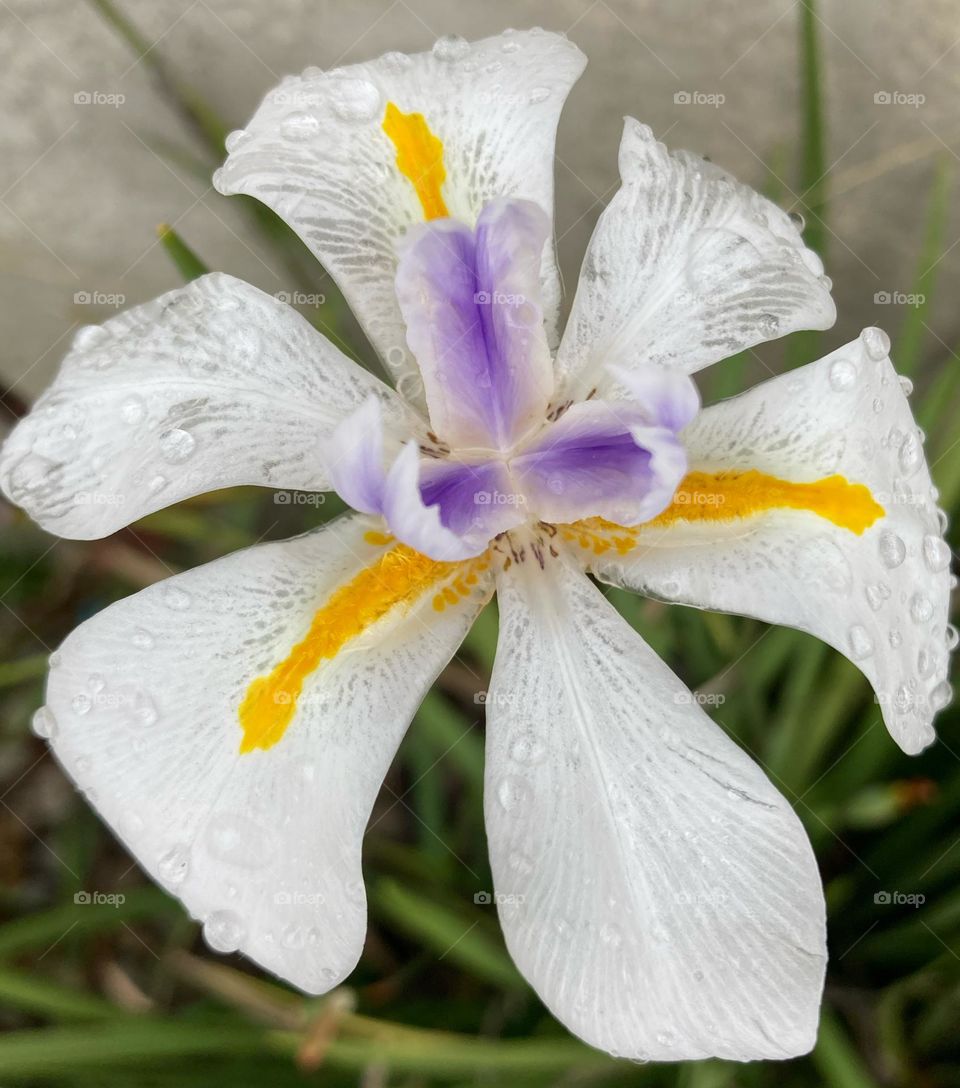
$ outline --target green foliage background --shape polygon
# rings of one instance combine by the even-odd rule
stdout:
[[[262,539],[279,539],[340,512],[334,499],[317,508],[279,508],[264,494],[245,488],[183,503],[101,543],[55,542],[11,508],[0,508],[4,539],[0,563],[0,895],[0,1085],[113,1086],[363,1085],[367,1088],[486,1085],[670,1085],[678,1087],[960,1085],[960,734],[956,709],[940,716],[941,742],[915,761],[901,754],[886,733],[866,682],[848,662],[806,635],[728,616],[698,613],[610,591],[615,605],[691,686],[726,696],[714,716],[763,766],[796,808],[814,844],[827,890],[831,960],[818,1045],[811,1056],[782,1064],[645,1066],[615,1061],[574,1041],[546,1013],[507,957],[493,909],[474,898],[491,887],[482,820],[483,713],[473,694],[486,688],[496,643],[497,614],[489,607],[419,713],[393,766],[365,844],[371,935],[350,985],[321,1000],[305,999],[239,959],[210,956],[178,904],[150,885],[57,769],[28,724],[40,702],[47,654],[81,619],[152,581]],[[893,352],[898,368],[917,382],[914,404],[943,504],[956,521],[960,499],[960,435],[954,423],[960,360],[928,326],[952,185],[946,162],[930,190],[924,235],[917,239],[916,291],[927,302],[905,312]],[[829,192],[817,20],[809,2],[797,8],[798,47],[804,90],[797,129],[807,241],[822,253],[829,242]],[[207,173],[222,157],[225,125],[174,76],[110,0],[90,3],[153,69],[171,102],[208,146]],[[319,270],[298,241],[263,206],[248,202],[250,221],[272,241],[299,290],[315,290]],[[755,377],[749,352],[704,375],[705,401],[730,395]],[[356,342],[343,303],[327,298],[322,328],[371,366],[368,349]],[[171,282],[201,274],[204,262],[169,228],[161,236],[172,259]],[[798,366],[828,349],[821,336],[799,333],[788,341],[783,366]],[[76,905],[73,896],[83,888],[124,895],[123,905]],[[879,890],[924,896],[922,907],[875,903]]]

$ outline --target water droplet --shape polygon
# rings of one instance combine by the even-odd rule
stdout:
[[[884,405],[883,400],[878,397],[873,400],[872,404],[873,412],[878,415],[882,413]]]
[[[192,599],[189,593],[179,587],[172,585],[164,585],[161,591],[161,598],[164,604],[169,608],[175,611],[184,611],[188,609],[192,603]]]
[[[903,563],[906,555],[906,549],[903,540],[894,532],[887,530],[882,533],[879,542],[879,552],[881,560],[885,566],[891,569],[898,567]]]
[[[120,414],[122,419],[125,423],[133,425],[142,422],[146,415],[146,404],[143,398],[139,395],[133,394],[125,399],[120,407]]]
[[[155,494],[162,490],[168,483],[167,477],[158,474],[149,480],[148,488],[151,493]]]
[[[57,724],[56,719],[52,711],[47,706],[41,706],[33,716],[31,725],[33,733],[38,737],[44,739],[51,739],[55,737],[57,729]]]
[[[925,679],[932,675],[935,668],[935,660],[932,654],[925,648],[921,648],[918,653],[917,658],[917,670],[921,679]]]
[[[896,710],[900,713],[905,713],[909,711],[913,705],[914,699],[913,694],[906,685],[900,685],[897,690],[894,697],[894,703]]]
[[[675,1042],[675,1035],[669,1031],[663,1031],[656,1034],[657,1042],[662,1046],[667,1047],[672,1046]]]
[[[874,611],[879,611],[885,601],[889,599],[890,595],[890,589],[885,583],[877,583],[866,587],[865,594],[870,608]]]
[[[757,323],[760,334],[767,338],[771,339],[779,336],[780,320],[776,315],[769,313],[765,313],[760,316]]]
[[[379,89],[369,80],[349,78],[335,82],[330,89],[332,110],[337,117],[344,121],[355,123],[371,121],[379,115],[382,98]]]
[[[502,41],[501,47],[501,51],[505,53],[514,53],[521,49],[518,42],[510,40]]]
[[[291,924],[283,929],[280,940],[281,945],[285,948],[295,950],[304,948],[307,942],[307,936],[305,928],[302,926]]]
[[[196,441],[191,433],[181,428],[174,428],[161,436],[159,446],[161,454],[168,463],[179,464],[188,460],[192,455],[196,447]]]
[[[949,682],[945,680],[937,684],[932,690],[929,697],[931,708],[936,712],[945,708],[952,701],[953,695],[953,691]]]
[[[245,930],[241,919],[235,912],[228,910],[219,910],[211,913],[204,922],[202,930],[203,936],[209,947],[216,952],[225,953],[234,952],[239,948],[245,937]]]
[[[109,339],[109,334],[102,326],[86,325],[78,329],[72,341],[72,348],[81,352],[89,351],[99,346]]]
[[[829,371],[829,381],[832,388],[837,391],[846,391],[852,388],[856,382],[857,376],[857,367],[848,359],[838,358],[831,365]]]
[[[900,375],[899,378],[899,384],[905,396],[909,397],[913,392],[914,387],[911,379],[904,375]]]
[[[933,613],[933,605],[929,598],[919,591],[914,593],[910,600],[910,613],[912,618],[915,622],[922,623],[930,619]]]
[[[158,873],[161,880],[169,885],[180,885],[189,873],[190,859],[189,847],[182,845],[175,845],[162,855],[158,862]]]
[[[381,57],[381,64],[395,71],[401,71],[409,68],[412,62],[408,55],[398,51],[392,51],[385,54]]]
[[[469,43],[460,35],[447,35],[437,39],[432,48],[432,53],[437,59],[446,62],[454,62],[464,57],[469,51]]]
[[[212,184],[215,190],[222,195],[229,195],[224,168],[220,167],[213,172],[211,179]]]
[[[225,148],[228,153],[232,153],[240,149],[244,143],[248,143],[250,138],[249,134],[242,129],[238,129],[229,133],[225,139]]]
[[[948,624],[945,630],[945,644],[948,652],[952,652],[960,643],[960,631],[954,624]]]
[[[538,104],[546,101],[550,96],[551,92],[549,87],[543,86],[532,88],[528,100],[530,104]]]
[[[74,712],[79,715],[84,715],[88,713],[92,706],[92,700],[88,694],[81,692],[74,696],[71,702],[71,706]]]
[[[511,758],[520,763],[531,764],[539,763],[545,756],[547,751],[546,747],[538,736],[533,731],[524,731],[515,738],[510,748]]]
[[[501,779],[497,787],[496,796],[502,808],[508,812],[515,811],[522,808],[528,800],[530,795],[530,787],[524,779],[514,776],[507,776]]]
[[[797,211],[792,211],[788,213],[789,221],[794,225],[798,232],[802,232],[805,228],[805,220],[803,215]]]
[[[313,138],[317,135],[321,127],[319,119],[311,113],[304,111],[296,111],[287,115],[280,123],[280,133],[284,139],[295,142],[304,142]]]
[[[17,462],[11,470],[9,480],[11,496],[16,500],[21,497],[31,495],[37,492],[46,485],[57,466],[50,459],[34,453],[28,453]]]
[[[861,340],[867,355],[872,361],[880,361],[888,356],[890,349],[890,339],[884,331],[876,327],[868,327],[861,332]]]
[[[931,534],[924,536],[922,548],[924,559],[929,569],[934,572],[944,570],[949,565],[951,558],[951,550],[945,541],[941,538]]]
[[[860,660],[872,654],[874,650],[874,644],[866,629],[861,625],[854,625],[849,630],[848,637],[851,653],[851,657],[855,660]]]
[[[912,474],[919,468],[923,461],[923,449],[919,436],[915,433],[909,433],[904,438],[899,450],[898,459],[901,471],[906,475]]]
[[[896,649],[902,644],[902,635],[898,630],[892,629],[889,633],[888,640],[891,648]]]
[[[154,639],[151,633],[145,629],[141,628],[135,631],[131,638],[132,644],[137,648],[142,650],[151,649],[154,645]]]

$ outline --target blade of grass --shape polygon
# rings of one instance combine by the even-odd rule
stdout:
[[[164,223],[157,226],[157,234],[164,248],[186,283],[208,273],[209,269],[206,265],[170,225]]]

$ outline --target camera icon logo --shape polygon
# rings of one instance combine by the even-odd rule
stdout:
[[[492,893],[485,891],[479,891],[474,894],[473,900],[476,905],[490,905],[493,901]]]

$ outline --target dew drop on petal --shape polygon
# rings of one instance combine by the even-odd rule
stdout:
[[[547,100],[550,96],[550,88],[543,86],[532,88],[528,100],[530,104],[538,104]]]
[[[537,735],[531,731],[524,731],[515,738],[510,747],[511,758],[520,763],[529,764],[535,764],[541,761],[546,755],[546,747]]]
[[[133,425],[142,422],[146,415],[146,404],[143,398],[136,394],[132,394],[123,401],[120,407],[120,414],[123,421],[128,424]]]
[[[84,715],[88,713],[92,706],[92,700],[88,694],[81,692],[74,696],[71,702],[71,706],[74,712],[79,715]]]
[[[183,845],[175,845],[160,857],[157,868],[160,879],[168,885],[180,885],[189,873],[190,859],[189,848]]]
[[[240,149],[245,143],[249,142],[250,135],[242,129],[238,129],[229,133],[225,139],[224,145],[227,152],[231,153]]]
[[[448,35],[438,38],[432,48],[432,53],[437,59],[446,62],[454,62],[464,57],[469,52],[469,44],[461,35]]]
[[[914,388],[912,380],[903,374],[899,378],[899,383],[904,395],[908,397],[912,394]]]
[[[239,948],[245,937],[245,928],[240,918],[235,912],[228,910],[219,910],[211,913],[204,922],[202,930],[204,939],[210,948],[216,952],[225,953],[235,952]]]
[[[151,649],[154,645],[154,639],[151,633],[145,629],[141,628],[135,631],[131,638],[131,642],[134,647],[142,650]]]
[[[530,788],[524,779],[514,776],[506,776],[500,780],[496,792],[497,799],[504,811],[511,812],[522,808],[530,797]]]
[[[349,78],[338,81],[330,87],[332,110],[337,117],[344,121],[356,123],[369,122],[379,115],[381,103],[381,92],[370,80]]]
[[[868,327],[861,332],[861,340],[867,355],[872,361],[879,361],[887,357],[891,346],[889,337],[883,330],[876,327]]]
[[[924,537],[922,549],[925,562],[929,569],[935,573],[945,569],[949,565],[951,557],[951,550],[945,541],[939,536],[929,534]]]
[[[847,359],[839,358],[832,363],[829,370],[829,383],[834,390],[840,392],[846,391],[852,388],[856,382],[857,376],[857,370],[854,364]]]
[[[930,619],[933,613],[933,605],[929,598],[923,593],[918,591],[910,598],[910,613],[912,618],[915,622],[922,623]]]
[[[899,450],[898,460],[901,471],[906,475],[910,475],[918,469],[923,461],[923,448],[918,434],[910,433],[904,437]]]
[[[854,625],[849,630],[848,637],[851,653],[851,657],[855,660],[863,659],[873,653],[874,649],[873,641],[865,628],[861,625]]]
[[[780,324],[780,319],[775,314],[765,313],[760,316],[758,320],[758,331],[765,337],[771,339],[779,336]]]
[[[179,464],[188,460],[192,455],[196,447],[196,441],[191,433],[181,428],[174,428],[161,436],[159,445],[161,454],[168,463]]]
[[[887,530],[882,533],[879,542],[879,552],[881,560],[885,566],[891,569],[898,567],[903,563],[906,555],[906,549],[903,540],[894,532]]]
[[[172,585],[165,585],[161,591],[161,598],[164,604],[169,608],[175,611],[186,611],[192,603],[192,599],[189,593],[179,587]]]
[[[47,706],[42,706],[34,713],[31,724],[33,733],[38,737],[44,739],[51,739],[55,737],[57,729],[57,724],[56,719],[52,711]]]
[[[280,133],[283,138],[292,142],[304,142],[311,139],[319,133],[321,126],[319,119],[311,113],[304,111],[296,111],[287,115],[280,123]]]
[[[929,697],[931,708],[936,712],[942,710],[952,701],[953,695],[953,691],[949,682],[945,680],[937,684],[932,690]]]
[[[954,624],[948,624],[945,633],[945,642],[948,652],[952,652],[960,643],[960,631]]]

